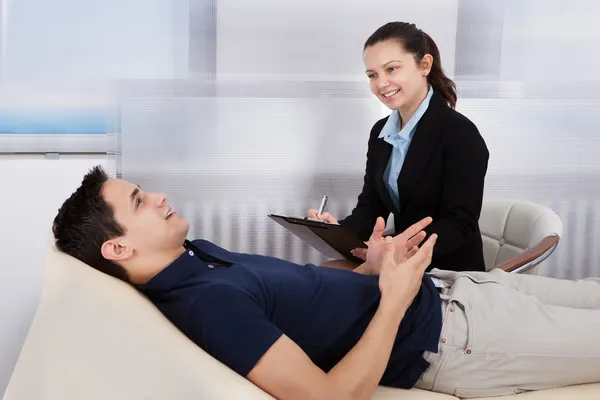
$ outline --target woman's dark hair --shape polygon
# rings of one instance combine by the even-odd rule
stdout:
[[[441,65],[441,59],[439,49],[431,37],[413,24],[402,22],[389,22],[376,30],[365,42],[364,49],[381,42],[389,40],[399,41],[406,51],[414,55],[416,62],[420,63],[424,55],[429,54],[433,57],[433,61],[430,73],[427,77],[428,82],[446,101],[451,108],[455,108],[457,97],[455,83],[445,75]]]

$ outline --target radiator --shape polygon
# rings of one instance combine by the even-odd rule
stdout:
[[[277,257],[303,264],[309,263],[320,264],[328,259],[267,217],[268,213],[275,213],[293,216],[305,216],[307,206],[304,202],[265,204],[218,202],[204,202],[200,205],[188,202],[182,205],[181,214],[190,221],[189,239],[201,238],[211,241],[231,251],[249,253],[255,253]],[[543,265],[540,274],[553,277],[574,279],[600,275],[600,200],[543,200],[539,202],[554,210],[561,217],[564,227],[564,232],[559,245],[553,254]],[[330,202],[329,211],[340,218],[348,214],[355,205],[355,201],[348,200],[342,204]]]

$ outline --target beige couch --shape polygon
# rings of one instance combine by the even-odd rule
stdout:
[[[3,400],[164,400],[221,399],[260,400],[273,398],[208,355],[185,337],[145,298],[127,284],[104,275],[57,251],[51,241],[48,246],[43,293],[39,306]],[[523,394],[509,397],[516,400],[587,399],[600,399],[600,384],[596,384]],[[374,398],[379,400],[452,399],[457,398],[414,389],[409,391],[380,387]]]

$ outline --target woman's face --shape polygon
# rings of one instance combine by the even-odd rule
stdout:
[[[428,92],[427,75],[430,70],[430,57],[425,55],[423,65],[419,65],[412,54],[405,51],[400,43],[394,40],[387,40],[370,46],[365,49],[363,57],[367,75],[370,81],[370,89],[380,101],[393,111],[413,107],[423,100],[423,96]]]

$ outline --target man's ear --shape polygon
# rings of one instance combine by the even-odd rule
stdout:
[[[104,258],[109,260],[118,262],[123,261],[129,258],[133,255],[133,249],[129,246],[120,238],[116,238],[104,242],[101,248],[101,253]]]

